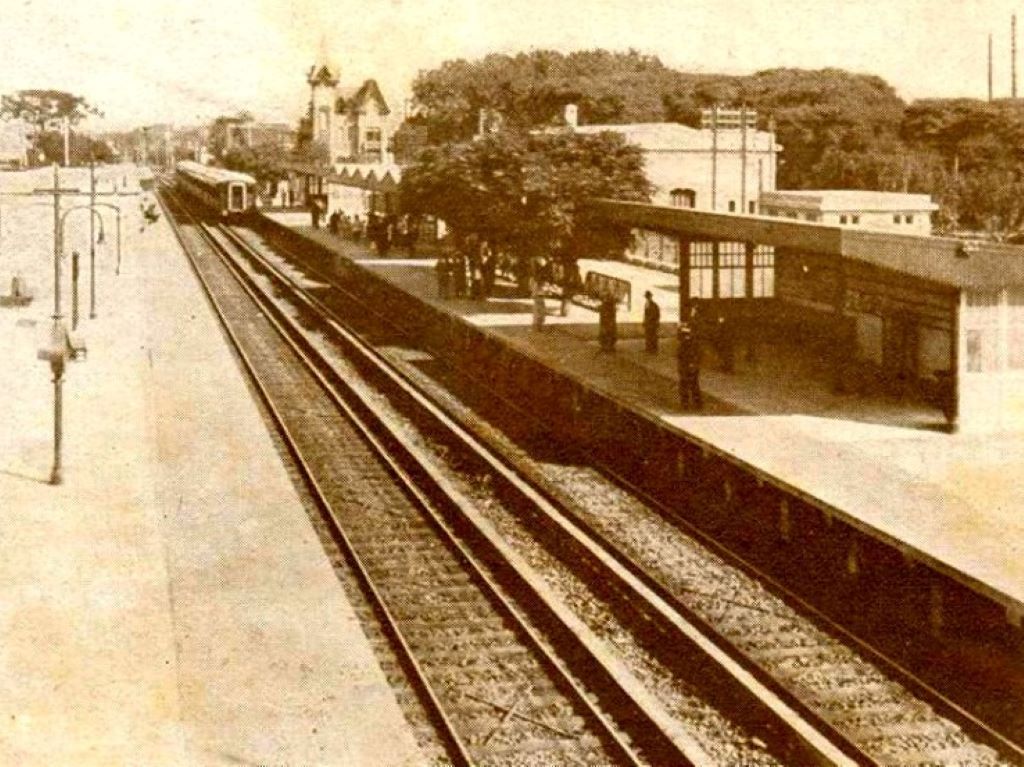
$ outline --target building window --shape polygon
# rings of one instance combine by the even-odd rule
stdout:
[[[713,286],[713,242],[691,242],[690,265],[690,287],[689,292],[691,298],[710,299],[714,297]]]
[[[735,212],[736,210],[736,204],[735,200],[730,200],[728,203],[728,211],[731,212]]]
[[[901,222],[901,216],[897,214],[893,216],[893,223],[896,224],[900,224]]]
[[[366,142],[380,142],[381,138],[381,130],[378,128],[373,128],[371,129],[367,129],[366,134]]]
[[[908,224],[913,224],[914,220],[914,219],[913,215],[906,215],[905,218],[905,223]]]
[[[806,220],[810,222],[817,222],[820,218],[818,214],[814,213],[806,213],[805,216]]]
[[[756,213],[756,201],[752,200],[748,202],[748,213],[752,215]]]
[[[848,217],[845,215],[840,215],[839,220],[840,225],[844,225],[848,223]]]
[[[797,219],[799,214],[795,211],[791,211],[786,214],[788,218],[793,219]]]
[[[860,223],[860,216],[858,215],[852,215],[851,218],[851,223],[855,225],[856,225]]]
[[[745,298],[745,255],[746,251],[745,244],[740,242],[721,242],[719,246],[719,298]]]
[[[752,297],[759,298],[765,298],[774,296],[774,246],[756,245],[753,256],[753,288]]]
[[[691,209],[695,207],[696,194],[694,190],[690,189],[677,189],[670,191],[670,203],[673,207],[686,208]]]

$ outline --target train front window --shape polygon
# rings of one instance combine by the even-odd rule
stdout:
[[[233,211],[240,211],[244,210],[244,197],[245,193],[244,186],[240,185],[230,185],[229,209]]]

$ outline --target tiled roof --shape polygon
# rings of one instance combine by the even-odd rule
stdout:
[[[348,88],[338,89],[338,98],[336,102],[336,109],[338,113],[358,111],[368,100],[372,99],[376,101],[381,114],[388,115],[390,110],[376,81],[368,78],[359,88]]]

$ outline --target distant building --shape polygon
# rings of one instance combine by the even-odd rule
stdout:
[[[618,133],[642,150],[647,178],[655,188],[651,198],[653,203],[721,212],[757,213],[760,193],[776,189],[777,156],[783,147],[776,144],[773,133],[755,129],[756,113],[737,110],[707,110],[711,128],[696,129],[677,123],[643,123],[616,125],[579,125],[577,107],[568,105],[565,114],[567,128],[579,134],[592,134],[608,131]]]
[[[761,214],[832,225],[858,227],[868,230],[929,236],[932,231],[932,214],[939,208],[928,195],[859,190],[781,190],[762,192],[760,196]]]
[[[761,193],[775,190],[779,151],[783,148],[775,142],[774,132],[756,130],[757,115],[754,111],[711,109],[702,114],[702,128],[698,129],[675,123],[646,123],[615,125],[579,125],[576,105],[568,105],[565,111],[566,126],[571,131],[582,134],[593,134],[605,131],[618,133],[641,150],[647,178],[654,188],[651,199],[654,204],[716,212],[758,214]],[[678,269],[679,249],[677,239],[655,231],[635,229],[632,247],[624,254],[631,260],[670,270]],[[759,262],[770,263],[772,255],[769,248],[757,252]],[[723,245],[729,252],[742,253],[743,243],[727,243]],[[708,285],[699,290],[711,290]]]
[[[339,87],[340,73],[326,63],[318,63],[310,69],[307,79],[311,89],[312,138],[327,148],[330,163],[353,162],[357,163],[390,162],[389,145],[394,129],[394,120],[389,107],[376,81],[369,78],[357,87]]]
[[[298,162],[290,164],[288,184],[282,196],[290,205],[308,205],[314,200],[320,203],[328,215],[337,211],[351,217],[365,218],[370,212],[389,214],[394,212],[396,192],[400,171],[394,163],[390,143],[397,125],[397,116],[393,115],[376,81],[369,78],[357,87],[340,87],[339,69],[322,60],[309,69],[307,80],[310,90],[310,138],[326,150],[326,163]]]
[[[276,146],[286,153],[295,146],[296,132],[292,126],[284,123],[272,123],[258,122],[250,115],[244,113],[234,117],[219,117],[211,124],[206,137],[206,145],[215,156],[221,157],[233,149],[269,145]]]
[[[20,120],[5,122],[0,122],[0,169],[18,169],[28,166],[28,153],[32,145],[27,137],[27,129],[25,124]]]

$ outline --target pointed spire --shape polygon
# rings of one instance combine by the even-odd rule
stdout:
[[[325,85],[329,87],[335,87],[339,81],[340,69],[334,66],[330,59],[326,33],[321,33],[316,59],[308,74],[308,81],[310,85]]]

